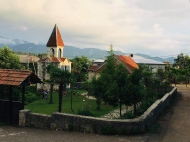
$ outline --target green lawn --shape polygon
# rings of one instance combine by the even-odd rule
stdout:
[[[99,117],[115,109],[117,109],[110,106],[101,105],[101,110],[96,110],[96,101],[94,100],[87,100],[89,99],[84,96],[80,95],[76,95],[74,96],[73,97],[73,108],[75,115],[80,110],[84,110],[88,104],[90,112],[91,112],[94,117]],[[32,111],[32,112],[44,114],[50,114],[50,116],[53,112],[57,112],[58,108],[58,94],[59,93],[55,92],[53,94],[53,104],[49,104],[49,97],[48,100],[43,100],[43,99],[35,101],[29,104],[25,105],[25,109],[28,109]],[[65,97],[63,97],[62,112],[67,113],[72,113],[71,108],[71,96],[67,94],[67,96]],[[77,92],[81,92],[79,93],[86,92],[83,90],[77,90]],[[84,100],[86,101],[83,101]]]

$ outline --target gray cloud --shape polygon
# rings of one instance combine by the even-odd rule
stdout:
[[[10,38],[18,38],[34,42],[46,43],[51,33],[55,23],[57,23],[62,35],[65,44],[72,45],[83,48],[92,47],[109,50],[109,46],[111,42],[116,50],[120,50],[124,52],[136,53],[143,52],[141,53],[151,54],[168,55],[169,53],[174,54],[181,52],[190,47],[189,38],[190,40],[190,29],[189,25],[190,21],[189,14],[190,16],[190,2],[187,0],[183,1],[175,0],[162,0],[158,1],[146,0],[141,1],[139,0],[128,1],[118,0],[99,0],[95,1],[91,0],[76,0],[72,1],[68,0],[55,0],[57,1],[49,0],[28,1],[22,0],[13,0],[15,1],[0,0],[1,5],[0,6],[0,36],[4,36]]]

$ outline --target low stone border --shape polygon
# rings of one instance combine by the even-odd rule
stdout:
[[[99,118],[84,116],[69,114],[56,112],[51,115],[48,115],[33,113],[29,110],[21,110],[19,116],[19,126],[28,127],[33,127],[46,129],[57,130],[63,130],[89,132],[99,133],[106,134],[126,134],[137,133],[141,133],[145,132],[148,127],[154,123],[160,114],[170,103],[173,98],[173,96],[177,93],[177,89],[178,88],[174,87],[171,92],[170,92],[165,95],[159,100],[158,100],[147,109],[148,110],[144,112],[144,114],[137,118],[133,119],[112,119],[112,120],[104,118]]]

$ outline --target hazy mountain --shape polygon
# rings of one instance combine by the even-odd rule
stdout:
[[[28,44],[29,42],[23,40],[15,39],[11,39],[0,36],[0,45],[8,45],[6,46],[11,45],[15,45],[24,44]]]
[[[136,55],[140,56],[151,59],[162,62],[170,62],[172,65],[174,63],[174,59],[177,57],[174,57],[163,58],[159,57],[153,57],[145,54],[137,53]]]
[[[76,56],[85,56],[91,59],[105,59],[106,57],[107,55],[108,57],[108,51],[94,48],[87,48],[83,49],[71,46],[67,46],[67,44],[64,49],[64,55],[69,58],[74,58]],[[116,51],[113,53],[117,54],[121,54],[119,55],[123,54],[121,55],[126,54],[121,52],[122,51]]]
[[[2,47],[5,45],[6,45],[11,49],[17,51],[28,53],[28,52],[33,53],[39,54],[40,53],[46,53],[46,45],[44,44],[38,44],[30,43],[26,41],[17,39],[10,39],[0,36],[0,47]],[[64,52],[64,56],[68,58],[73,58],[76,56],[85,56],[92,60],[93,59],[105,59],[108,55],[108,51],[94,48],[88,48],[82,49],[77,47],[65,45]],[[164,58],[156,57],[152,57],[148,55],[139,53],[136,54],[136,55],[152,59],[157,61],[166,62],[170,62],[171,64],[175,61],[174,60],[175,57]],[[121,55],[129,55],[128,53],[124,53],[120,51],[116,51],[113,53]]]

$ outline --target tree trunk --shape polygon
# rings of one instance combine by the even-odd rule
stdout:
[[[134,103],[134,116],[136,116],[136,103]]]
[[[121,117],[121,108],[122,104],[121,106],[121,100],[119,101],[120,107],[120,119]]]
[[[54,84],[52,82],[50,85],[50,102],[48,103],[53,103],[52,92],[53,94],[53,88]]]
[[[63,91],[63,83],[60,83],[59,86],[59,101],[58,112],[61,112],[62,110],[62,105]]]

